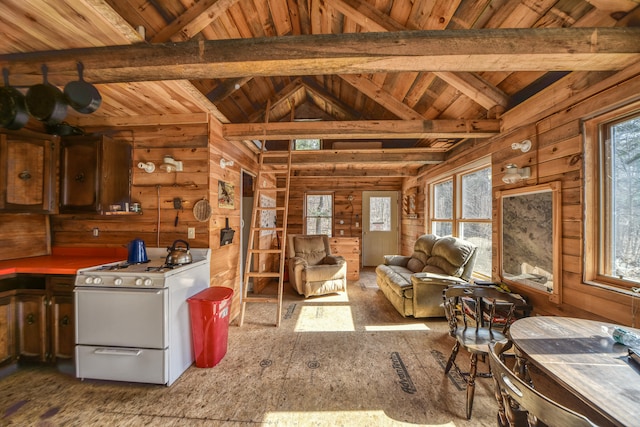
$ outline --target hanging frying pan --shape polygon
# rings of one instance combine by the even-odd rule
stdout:
[[[48,83],[47,78],[47,65],[42,65],[43,83],[30,87],[26,94],[26,103],[29,114],[38,120],[51,124],[62,122],[67,114],[67,106],[66,99],[62,91],[54,85]]]
[[[9,85],[9,70],[3,67],[4,86],[0,88],[0,126],[13,130],[18,130],[25,126],[30,118],[26,107],[24,94]]]
[[[90,114],[97,110],[101,104],[102,99],[100,94],[96,87],[92,84],[83,80],[83,64],[79,61],[77,65],[79,80],[69,82],[64,88],[64,93],[68,103],[71,107],[80,113],[85,114]]]

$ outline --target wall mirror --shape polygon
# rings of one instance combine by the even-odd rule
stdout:
[[[561,210],[561,182],[553,182],[539,185],[501,191],[497,192],[499,202],[500,226],[500,253],[501,279],[507,283],[521,285],[548,294],[551,302],[561,303],[561,248],[560,244],[561,234],[560,214]]]

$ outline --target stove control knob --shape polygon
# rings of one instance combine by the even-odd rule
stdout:
[[[123,279],[118,277],[114,279],[114,285],[119,286],[123,284]]]
[[[100,277],[94,277],[93,280],[93,284],[101,284],[102,282],[102,278]]]
[[[87,276],[84,281],[86,285],[87,284],[92,284],[93,282],[93,277],[89,276]]]
[[[134,282],[136,286],[141,286],[143,283],[143,279],[141,278],[136,278]]]
[[[149,286],[153,285],[153,280],[151,278],[147,278],[145,279],[144,280],[144,286]]]

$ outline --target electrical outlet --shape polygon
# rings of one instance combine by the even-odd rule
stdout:
[[[189,227],[188,230],[188,239],[195,239],[195,228],[193,227]]]
[[[93,228],[92,233],[93,233],[93,237],[99,237],[99,228],[95,227],[97,228]]]

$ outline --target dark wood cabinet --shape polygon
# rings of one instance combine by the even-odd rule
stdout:
[[[49,302],[49,333],[50,343],[49,348],[50,352],[49,357],[50,361],[55,362],[60,359],[73,359],[75,348],[75,331],[74,300],[73,296],[74,280],[74,276],[52,276],[48,278],[47,291]]]
[[[10,293],[4,292],[0,298],[0,366],[10,363],[16,359],[17,355],[15,349],[15,309],[14,296]]]
[[[111,204],[123,204],[130,202],[132,155],[132,146],[126,142],[112,139],[106,136],[94,137],[64,137],[61,142],[60,213],[88,212],[107,213]]]
[[[0,211],[9,212],[48,213],[55,213],[56,209],[55,196],[55,164],[57,145],[51,140],[43,138],[20,136],[9,134],[0,134]]]
[[[18,347],[18,357],[24,360],[45,362],[47,359],[47,328],[46,299],[44,290],[20,290],[16,296],[17,313]]]

